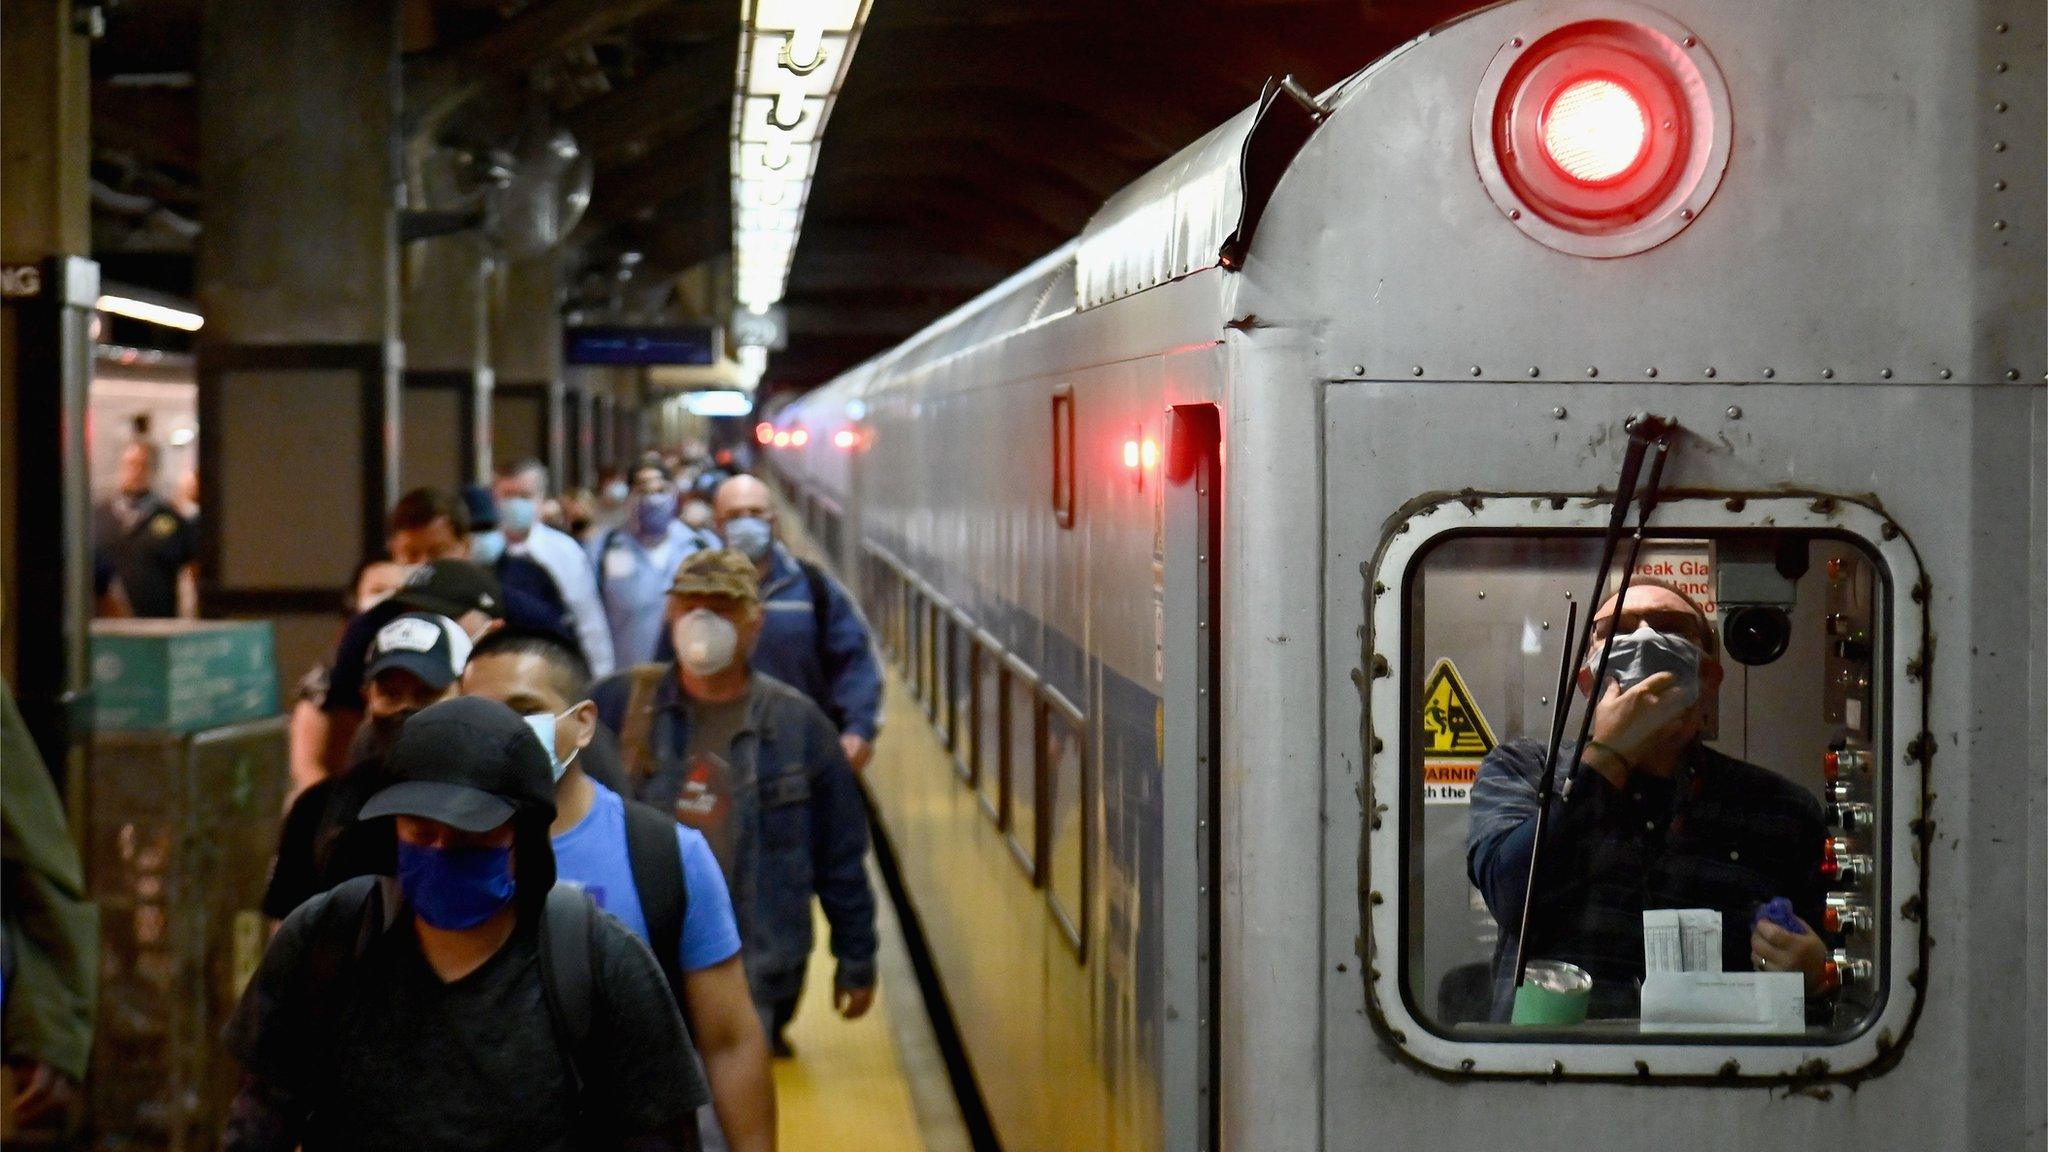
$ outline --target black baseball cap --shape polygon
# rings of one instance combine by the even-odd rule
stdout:
[[[550,759],[531,727],[510,707],[487,698],[464,696],[429,705],[404,723],[385,760],[389,783],[371,797],[361,810],[360,820],[403,814],[433,820],[465,832],[487,832],[524,813],[551,822],[555,814],[554,785]]]
[[[465,560],[441,559],[422,564],[409,575],[405,584],[392,599],[408,608],[454,618],[471,611],[480,611],[493,618],[504,618],[503,594],[498,578],[487,569]]]
[[[446,689],[461,674],[471,650],[470,637],[453,621],[439,614],[412,612],[397,616],[379,628],[368,651],[365,679],[371,681],[387,669],[398,668],[413,673],[434,690]]]

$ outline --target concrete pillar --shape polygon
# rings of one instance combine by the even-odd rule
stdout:
[[[90,321],[98,290],[98,269],[90,259],[88,40],[76,30],[70,0],[9,0],[0,10],[0,72],[6,76],[6,98],[0,102],[0,257],[4,257],[5,308],[0,308],[0,601],[4,601],[4,628],[0,628],[0,664],[44,758],[62,790],[79,772],[91,704],[86,632],[92,609],[88,530],[89,496],[84,414],[90,375]]]
[[[235,0],[205,0],[201,32],[201,174],[206,193],[198,263],[198,294],[207,319],[199,345],[202,487],[211,502],[202,526],[202,607],[210,615],[269,617],[277,623],[281,679],[290,682],[331,642],[336,597],[357,559],[383,550],[382,517],[397,487],[399,343],[396,240],[399,0],[313,0],[251,5]]]
[[[492,465],[491,418],[492,382],[489,292],[492,265],[481,234],[465,233],[418,241],[407,246],[400,266],[404,276],[401,316],[406,361],[403,375],[400,468],[401,490],[423,485],[452,490],[464,482],[487,482]]]
[[[547,463],[553,483],[562,484],[564,455],[562,337],[559,304],[560,256],[552,251],[534,257],[507,261],[501,276],[492,338],[494,377],[492,409],[494,455],[500,465],[531,457]]]

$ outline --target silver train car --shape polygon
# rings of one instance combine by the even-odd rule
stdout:
[[[2048,360],[2044,345],[2044,10],[2038,0],[1927,5],[1896,0],[1521,0],[1477,11],[1397,50],[1320,96],[1275,91],[1106,203],[1081,236],[902,345],[791,404],[762,428],[767,465],[860,596],[909,688],[868,782],[1002,1146],[1015,1149],[1751,1148],[2020,1149],[2048,1141]],[[1489,749],[1548,732],[1571,610],[1591,595],[1626,464],[1646,452],[1665,463],[1634,571],[1682,586],[1716,616],[1727,646],[1712,743],[1809,791],[1828,822],[1821,859],[1832,997],[1786,1010],[1781,984],[1725,972],[1729,1001],[1567,1026],[1494,1024],[1487,987],[1501,936],[1466,872],[1473,774]]]

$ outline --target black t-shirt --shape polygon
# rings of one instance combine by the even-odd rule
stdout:
[[[271,943],[226,1032],[229,1050],[272,1096],[292,1101],[306,1152],[406,1149],[554,1151],[593,1146],[591,1120],[614,1122],[618,1137],[679,1134],[693,1127],[695,1109],[709,1098],[669,991],[647,946],[609,916],[594,918],[591,1033],[579,1068],[585,1088],[580,1103],[544,997],[537,929],[523,922],[504,946],[475,972],[444,984],[424,959],[407,913],[325,988],[311,988],[313,941],[353,938],[360,922],[344,924],[332,896],[311,902],[287,920]],[[315,997],[335,997],[329,1007],[315,1009]]]
[[[271,919],[283,919],[303,902],[355,876],[395,872],[395,829],[389,818],[358,823],[357,816],[368,799],[383,784],[383,767],[380,759],[356,764],[346,772],[312,784],[295,799],[282,822],[277,851],[262,903],[262,912]]]
[[[119,580],[137,617],[173,617],[177,615],[177,584],[181,570],[196,559],[197,543],[195,528],[164,500],[152,494],[134,498],[119,494],[96,507],[94,519],[95,546],[100,560]]]

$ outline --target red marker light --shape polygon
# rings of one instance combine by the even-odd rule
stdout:
[[[792,438],[788,431],[776,431],[773,437],[773,445],[778,448],[788,447]]]
[[[834,434],[833,441],[834,446],[839,449],[849,451],[854,447],[857,441],[857,437],[854,431],[850,429],[841,429]]]
[[[803,448],[808,442],[810,436],[805,429],[799,428],[790,433],[790,442],[793,447]]]
[[[1139,468],[1141,463],[1141,451],[1140,442],[1134,438],[1124,442],[1122,453],[1123,464],[1126,468],[1134,470]]]
[[[1142,441],[1141,450],[1141,460],[1143,467],[1149,470],[1157,466],[1159,458],[1159,446],[1155,440],[1148,438]]]
[[[1580,183],[1594,185],[1610,183],[1629,175],[1645,156],[1650,144],[1650,124],[1643,102],[1625,86],[1608,78],[1586,78],[1565,85],[1551,100],[1543,115],[1541,138],[1546,156],[1561,172]]]
[[[764,421],[757,424],[754,431],[757,442],[764,445],[771,443],[775,434],[775,430],[771,422]]]

